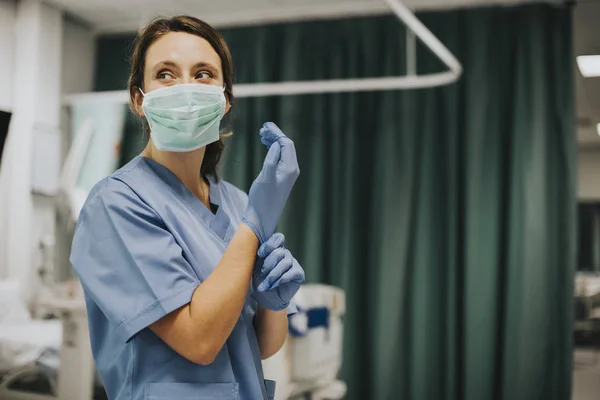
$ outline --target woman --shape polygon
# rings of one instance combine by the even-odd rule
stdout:
[[[290,301],[304,279],[304,272],[284,245],[284,236],[275,233],[275,227],[299,172],[293,143],[271,122],[260,130],[262,141],[269,149],[261,172],[252,185],[248,195],[216,177],[216,168],[224,146],[219,137],[219,123],[232,104],[232,64],[229,51],[222,37],[207,24],[192,17],[181,16],[154,21],[139,34],[133,55],[129,89],[132,111],[144,119],[150,134],[148,145],[140,155],[111,176],[98,183],[90,193],[79,219],[72,247],[71,262],[79,275],[86,297],[92,348],[96,365],[111,400],[150,399],[264,399],[273,397],[274,383],[263,381],[261,361],[279,350],[287,336],[287,314]]]

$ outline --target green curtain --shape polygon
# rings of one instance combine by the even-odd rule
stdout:
[[[280,225],[287,238],[287,244],[306,270],[308,281],[331,283],[347,290],[343,377],[349,388],[348,399],[405,400],[545,400],[570,398],[571,366],[572,279],[575,266],[575,152],[571,9],[540,4],[513,8],[490,8],[419,14],[420,18],[460,59],[466,69],[459,83],[438,89],[241,99],[234,106],[234,135],[228,141],[222,176],[246,190],[260,169],[265,152],[256,133],[264,121],[275,121],[296,142],[301,173]],[[379,76],[405,73],[405,29],[391,16],[275,25],[228,30],[224,34],[233,54],[238,82],[249,82]],[[439,71],[443,67],[425,50],[419,48],[419,72]]]

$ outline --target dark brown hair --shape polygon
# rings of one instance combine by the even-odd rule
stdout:
[[[130,107],[137,116],[135,105],[135,93],[139,88],[143,90],[144,74],[147,50],[152,44],[162,36],[171,32],[184,32],[198,36],[208,41],[220,58],[221,62],[226,96],[231,106],[234,99],[232,91],[233,81],[233,66],[229,49],[222,36],[212,27],[199,19],[189,16],[177,16],[170,18],[160,18],[153,21],[138,33],[135,41],[133,54],[131,60],[131,72],[128,84],[128,89],[130,97]],[[224,149],[224,141],[220,140],[207,146],[200,172],[202,177],[211,176],[217,178],[217,166]],[[150,131],[149,126],[145,118],[141,118],[145,135],[149,135]]]

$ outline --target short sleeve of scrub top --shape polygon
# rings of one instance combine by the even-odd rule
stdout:
[[[196,273],[183,256],[182,251],[169,231],[165,229],[160,217],[124,183],[112,180],[109,184],[122,186],[101,191],[90,199],[78,221],[88,229],[76,231],[77,250],[72,253],[72,262],[77,265],[86,264],[78,272],[87,294],[116,328],[115,334],[125,342],[142,330],[171,312],[190,302],[192,295],[200,283]]]

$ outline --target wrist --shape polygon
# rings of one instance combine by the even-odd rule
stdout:
[[[286,302],[280,299],[278,295],[274,295],[268,292],[254,292],[253,297],[259,307],[257,312],[261,310],[261,309],[270,311],[271,312],[279,312],[286,311],[289,305],[289,302]]]
[[[238,228],[238,230],[242,231],[245,235],[252,235],[255,239],[257,241],[257,245],[258,245],[262,244],[261,239],[258,233],[258,229],[249,221],[244,217],[241,222]]]
[[[258,239],[259,243],[262,244],[268,238],[264,238],[262,232],[261,228],[260,219],[255,211],[252,207],[248,207],[245,212],[242,219],[242,223],[251,230],[252,230]]]
[[[287,315],[287,307],[281,310],[274,310],[267,308],[266,308],[259,304],[257,312],[258,315],[274,315],[283,314]]]

